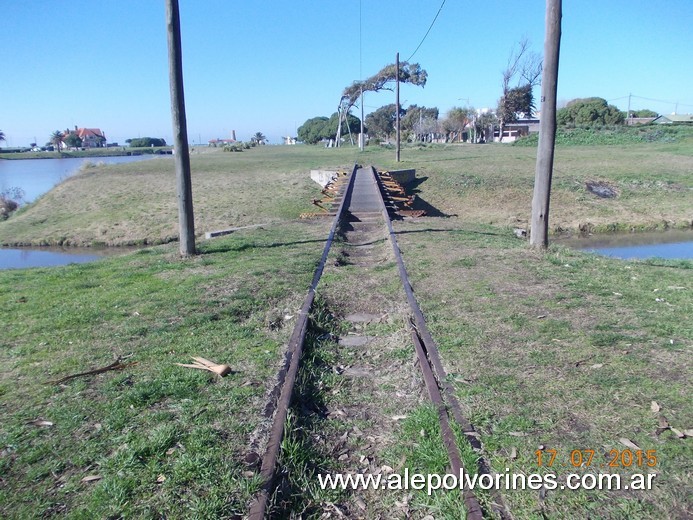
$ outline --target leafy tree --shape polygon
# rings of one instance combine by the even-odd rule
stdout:
[[[298,139],[308,144],[315,144],[324,139],[335,139],[337,134],[339,118],[339,113],[336,112],[329,118],[322,116],[309,119],[297,130]],[[357,134],[360,130],[360,119],[348,113],[346,121],[342,121],[342,135],[346,135],[350,131]]]
[[[474,119],[474,142],[478,143],[481,142],[486,142],[494,136],[486,134],[490,126],[498,123],[497,115],[490,113],[484,113]]]
[[[614,106],[609,104],[605,99],[597,97],[580,98],[570,101],[567,106],[561,109],[557,113],[557,124],[564,126],[600,126],[619,125],[624,123],[624,113]]]
[[[467,125],[473,120],[474,114],[474,110],[468,107],[464,108],[456,107],[452,107],[448,112],[442,123],[442,127],[446,134],[449,141],[453,141],[456,139],[460,142],[462,135]]]
[[[342,120],[341,134],[342,136],[346,135],[350,132],[353,134],[357,134],[360,130],[360,119],[348,112],[346,120]],[[336,139],[339,120],[339,112],[334,112],[328,121],[324,130],[327,139]],[[366,133],[367,129],[365,129]]]
[[[643,118],[657,117],[659,115],[658,113],[648,109],[643,109],[641,110],[635,111],[631,111],[632,117]]]
[[[341,101],[341,105],[345,106],[347,110],[353,106],[360,96],[362,92],[377,92],[383,90],[393,90],[389,85],[397,79],[397,69],[396,64],[389,64],[382,69],[376,74],[362,81],[354,81],[351,86],[344,89]],[[399,72],[399,81],[403,83],[409,83],[418,86],[424,87],[427,80],[427,72],[418,64],[410,64],[405,61],[400,63]]]
[[[251,142],[256,144],[259,145],[265,144],[267,140],[263,133],[261,132],[257,132],[251,138]]]
[[[330,118],[324,116],[320,116],[309,119],[302,125],[298,128],[297,133],[299,140],[308,144],[315,144],[324,139],[329,135],[329,130],[326,128]],[[335,130],[336,128],[336,122],[335,124]]]
[[[395,132],[396,112],[396,105],[393,103],[381,107],[366,116],[365,122],[369,130],[369,135],[383,139],[387,139]],[[400,107],[400,117],[403,117],[406,113],[406,111]]]
[[[158,138],[144,137],[142,138],[135,138],[125,141],[132,147],[159,147],[166,146],[166,141],[162,138]]]
[[[50,137],[49,144],[53,145],[55,150],[58,151],[60,150],[63,140],[64,135],[61,131],[57,130],[52,133]]]
[[[531,117],[535,107],[533,96],[533,88],[539,84],[541,79],[542,63],[540,55],[529,51],[529,42],[526,38],[520,41],[518,51],[512,51],[502,78],[502,95],[498,103],[497,116],[499,123],[501,141],[506,124],[516,121],[518,113],[522,113],[527,117]],[[517,84],[514,88],[510,86],[512,81],[519,76]]]
[[[77,148],[82,146],[82,140],[75,132],[71,132],[62,140],[66,145],[71,148]]]
[[[423,106],[419,107],[416,105],[410,105],[407,109],[405,114],[401,121],[401,129],[407,139],[411,138],[414,140],[424,140],[426,136],[438,132],[438,124],[439,110],[437,107],[427,108]]]

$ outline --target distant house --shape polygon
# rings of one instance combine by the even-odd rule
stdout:
[[[525,118],[523,119],[519,119],[515,122],[506,124],[503,134],[503,138],[502,142],[507,143],[513,142],[521,137],[527,136],[532,133],[538,133],[540,125],[540,118]],[[498,132],[497,130],[494,134],[494,138]]]
[[[693,124],[693,115],[689,114],[672,114],[670,115],[661,115],[652,121],[653,124]]]
[[[630,117],[625,120],[626,124],[630,126],[642,124],[649,124],[653,122],[656,118],[654,117]]]
[[[106,147],[106,135],[98,128],[78,128],[76,125],[74,132],[82,141],[82,148],[91,148]],[[66,136],[68,133],[66,130]]]
[[[226,146],[224,145],[236,143],[236,139],[213,139],[208,141],[208,146],[211,147]]]
[[[226,146],[224,145],[232,144],[237,142],[235,130],[231,130],[231,139],[222,139],[218,138],[216,139],[212,139],[208,141],[208,146],[211,147]]]
[[[284,136],[283,138],[285,146],[286,145],[295,145],[297,141],[298,140],[294,137],[288,136]]]

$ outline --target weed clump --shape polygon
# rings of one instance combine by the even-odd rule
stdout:
[[[24,197],[24,192],[19,188],[13,187],[15,188],[10,188],[0,193],[0,220],[6,220],[10,215],[10,214],[18,209]]]

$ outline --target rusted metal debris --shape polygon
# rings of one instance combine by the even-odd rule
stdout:
[[[395,214],[402,217],[419,217],[427,215],[425,210],[414,210],[413,207],[415,200],[415,195],[407,195],[406,190],[388,171],[376,171],[377,179],[382,190],[382,194],[385,205]]]
[[[304,212],[299,215],[299,219],[310,219],[327,216],[335,216],[334,209],[341,203],[340,194],[344,192],[344,188],[349,179],[349,173],[341,170],[340,169],[321,191],[324,196],[324,199],[312,199],[312,204],[323,210],[320,212]]]

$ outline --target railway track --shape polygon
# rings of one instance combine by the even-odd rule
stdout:
[[[328,200],[314,201],[333,221],[320,260],[289,341],[285,356],[264,413],[271,425],[259,472],[262,483],[261,489],[251,504],[248,516],[251,520],[259,520],[270,517],[268,512],[277,477],[277,465],[301,360],[309,324],[309,318],[316,296],[316,292],[327,264],[330,250],[339,232],[348,227],[354,235],[368,236],[370,241],[356,246],[366,248],[373,243],[374,233],[389,242],[407,303],[408,325],[413,347],[428,395],[437,412],[442,442],[447,452],[450,472],[459,476],[462,470],[466,473],[493,474],[489,464],[483,458],[479,436],[463,413],[445,373],[436,343],[428,330],[425,319],[416,299],[396,239],[390,214],[419,215],[411,208],[412,198],[406,196],[401,186],[386,172],[377,172],[375,168],[354,166],[351,173],[341,173],[323,192]],[[493,490],[484,508],[472,489],[463,488],[461,492],[467,517],[474,520],[491,517],[505,519],[511,516],[501,496]],[[477,467],[465,469],[453,425],[461,432],[478,456]]]

